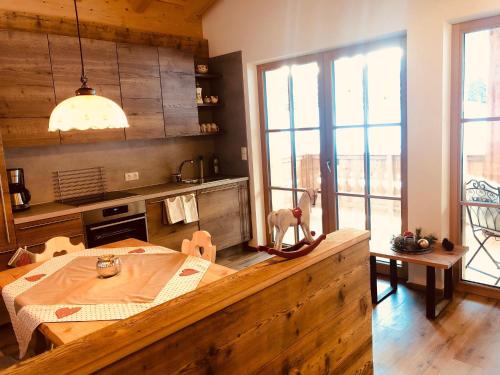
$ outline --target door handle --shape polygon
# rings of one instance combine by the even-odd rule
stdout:
[[[328,170],[328,171],[331,175],[332,171],[331,166],[331,160],[328,159],[326,162],[326,166]]]

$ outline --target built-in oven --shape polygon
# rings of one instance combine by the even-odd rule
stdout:
[[[86,240],[88,247],[95,247],[130,238],[148,241],[147,230],[146,210],[144,201],[138,201],[129,203],[83,212],[83,219],[85,227]]]

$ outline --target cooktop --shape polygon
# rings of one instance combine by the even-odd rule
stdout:
[[[113,200],[125,198],[138,195],[137,194],[128,192],[120,191],[114,191],[108,192],[103,193],[66,199],[62,203],[74,206],[81,206],[96,203]]]

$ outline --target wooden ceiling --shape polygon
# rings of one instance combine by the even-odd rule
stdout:
[[[218,0],[127,0],[131,5],[132,9],[139,13],[144,12],[153,2],[157,1],[177,6],[183,8],[185,18],[189,20],[199,18]]]

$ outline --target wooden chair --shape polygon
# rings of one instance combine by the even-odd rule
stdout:
[[[83,243],[81,243],[74,245],[70,242],[70,238],[66,237],[55,237],[48,240],[45,244],[45,250],[41,253],[31,253],[30,258],[33,263],[46,261],[53,257],[86,249]]]
[[[193,233],[192,240],[184,239],[182,243],[181,252],[185,254],[202,258],[211,262],[215,262],[216,256],[216,246],[212,244],[211,240],[211,236],[208,232],[204,231],[197,231]]]

